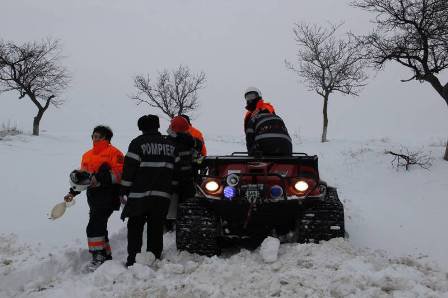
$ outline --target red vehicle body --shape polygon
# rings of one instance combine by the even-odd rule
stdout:
[[[327,186],[319,177],[317,156],[310,156],[300,152],[286,157],[251,157],[244,153],[234,153],[228,156],[209,156],[204,162],[198,181],[196,197],[179,205],[176,228],[177,248],[196,253],[210,255],[219,254],[221,246],[229,239],[239,240],[246,239],[255,247],[268,235],[280,236],[284,239],[297,242],[316,242],[344,236],[344,220],[343,207],[337,196],[336,189]]]

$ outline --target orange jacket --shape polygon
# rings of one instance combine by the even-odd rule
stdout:
[[[188,130],[189,134],[193,137],[200,140],[202,143],[201,155],[204,156],[208,155],[207,154],[207,152],[203,135],[199,130],[191,125],[190,126]]]
[[[124,157],[121,151],[115,147],[111,145],[109,141],[105,140],[101,140],[93,144],[93,148],[83,154],[81,164],[81,170],[84,170],[90,173],[97,173],[101,165],[105,163],[110,166],[111,172],[113,174],[112,179],[113,183],[120,183],[121,179],[121,175],[123,170]]]
[[[265,100],[262,99],[257,102],[256,107],[254,111],[247,111],[244,118],[244,130],[246,130],[247,124],[250,119],[253,115],[256,115],[259,111],[263,110],[267,110],[271,113],[275,114],[275,110],[273,106],[269,103],[263,101]]]

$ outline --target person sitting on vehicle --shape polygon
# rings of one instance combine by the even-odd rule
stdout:
[[[276,115],[274,107],[269,103],[264,102],[261,92],[258,88],[250,87],[243,93],[246,100],[246,107],[247,111],[244,120],[244,126],[246,137],[246,144],[248,153],[251,157],[259,154],[267,156],[288,156],[292,155],[292,142],[282,118]]]

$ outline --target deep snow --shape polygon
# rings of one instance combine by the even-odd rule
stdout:
[[[336,140],[323,144],[311,139],[296,139],[295,150],[319,155],[321,177],[337,189],[345,205],[346,228],[350,236],[348,240],[337,239],[319,244],[282,244],[277,248],[277,239],[267,238],[263,246],[255,251],[237,250],[226,251],[223,256],[209,258],[176,251],[174,233],[165,234],[164,260],[152,262],[146,255],[139,258],[150,265],[137,264],[128,270],[123,265],[126,255],[126,228],[116,212],[111,218],[110,229],[114,260],[105,263],[95,273],[85,273],[84,268],[90,257],[86,248],[85,231],[88,215],[88,209],[84,195],[78,196],[76,205],[68,209],[63,217],[51,222],[47,216],[52,206],[61,201],[68,188],[68,172],[78,166],[80,155],[90,147],[89,134],[65,135],[44,133],[39,137],[20,135],[0,140],[0,161],[4,170],[0,172],[2,207],[0,213],[0,297],[267,297],[448,297],[448,242],[445,229],[448,220],[445,215],[448,205],[446,198],[448,166],[441,158],[443,147],[442,138],[407,141],[377,140]],[[385,149],[398,151],[403,145],[414,151],[420,150],[433,156],[433,166],[428,170],[413,167],[410,171],[398,170],[391,165],[392,156],[384,154]],[[221,154],[243,150],[244,144],[241,136],[206,136],[210,154]],[[133,134],[114,137],[113,143],[124,151]]]

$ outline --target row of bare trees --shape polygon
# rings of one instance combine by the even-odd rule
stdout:
[[[327,142],[328,118],[328,104],[330,96],[335,93],[358,96],[368,79],[367,66],[381,71],[388,61],[396,62],[411,72],[410,77],[401,81],[405,82],[416,80],[429,83],[448,105],[448,83],[441,83],[440,73],[448,68],[448,0],[354,0],[350,5],[372,13],[375,17],[372,21],[376,26],[373,32],[359,36],[349,33],[338,37],[337,32],[342,25],[319,26],[302,23],[296,24],[293,30],[298,49],[295,63],[286,61],[286,66],[300,77],[309,89],[315,92],[323,98],[323,127],[321,141]],[[50,105],[58,106],[62,104],[61,93],[70,83],[70,76],[66,68],[60,64],[61,50],[59,42],[54,40],[46,40],[42,42],[30,42],[20,45],[0,40],[0,92],[17,91],[20,99],[27,97],[38,109],[33,124],[33,135],[39,135],[39,125],[43,115]],[[198,91],[204,87],[207,78],[203,72],[193,74],[188,67],[182,65],[172,72],[165,70],[153,79],[148,75],[139,75],[134,78],[134,85],[137,91],[132,97],[139,104],[144,103],[160,111],[171,118],[179,114],[189,114],[199,107]],[[448,142],[444,158],[448,161]]]
[[[374,14],[373,21],[375,28],[370,34],[358,36],[348,33],[339,38],[336,34],[341,25],[332,25],[328,27],[303,23],[296,24],[293,30],[298,47],[297,55],[295,64],[286,61],[286,66],[295,72],[301,78],[308,88],[323,97],[323,128],[321,142],[327,141],[328,116],[327,111],[330,94],[337,92],[347,95],[353,95],[357,96],[368,78],[366,68],[370,66],[377,70],[382,70],[389,61],[395,62],[411,72],[410,78],[401,80],[407,82],[413,80],[429,83],[448,105],[448,82],[442,83],[440,79],[440,73],[448,68],[448,0],[354,0],[351,5]],[[448,141],[443,159],[448,160]]]
[[[26,98],[36,106],[38,111],[33,121],[33,135],[39,135],[40,121],[50,105],[58,107],[65,102],[60,98],[61,94],[69,85],[71,77],[66,67],[61,64],[61,46],[58,40],[47,39],[40,42],[27,42],[21,45],[11,42],[0,41],[0,92],[17,91],[20,100]],[[138,104],[145,103],[154,108],[158,109],[171,118],[180,114],[188,114],[196,110],[199,106],[198,97],[198,91],[204,87],[206,79],[205,73],[193,74],[188,67],[182,65],[172,72],[163,70],[153,82],[148,75],[139,75],[134,78],[134,85],[138,92],[132,98],[136,100]]]

